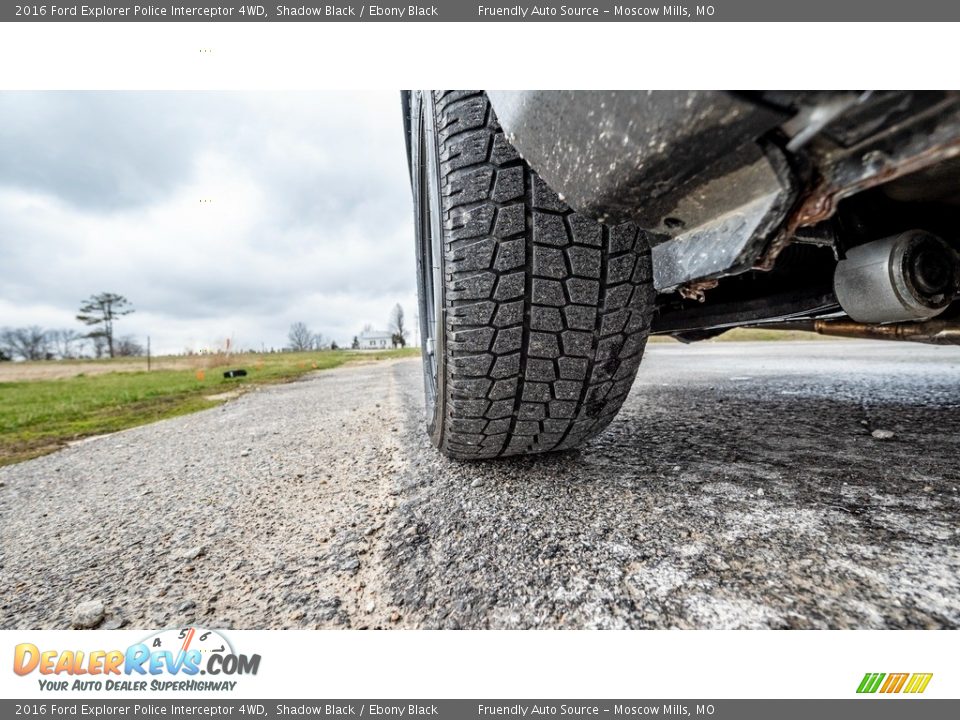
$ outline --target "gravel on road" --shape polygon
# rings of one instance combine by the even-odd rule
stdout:
[[[440,457],[424,434],[419,361],[394,361],[325,371],[285,385],[260,388],[218,408],[88,441],[46,457],[0,469],[0,628],[163,627],[192,623],[218,628],[956,628],[960,617],[960,349],[863,342],[651,344],[632,393],[611,429],[579,451],[465,464]]]

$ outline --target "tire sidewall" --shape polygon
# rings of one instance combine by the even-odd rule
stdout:
[[[442,447],[446,397],[445,311],[446,307],[443,259],[444,252],[443,223],[439,220],[434,222],[433,233],[438,234],[441,251],[435,255],[441,265],[440,272],[441,282],[433,284],[433,311],[429,307],[431,301],[427,278],[433,271],[428,244],[434,239],[425,225],[426,208],[432,205],[436,218],[442,218],[442,199],[440,195],[440,166],[436,127],[436,116],[432,91],[411,92],[411,159],[415,222],[418,302],[425,398],[425,410],[428,432],[435,446]],[[434,361],[436,365],[435,376],[428,353],[427,342],[430,337],[434,338]],[[434,180],[432,187],[425,180],[425,173],[432,173]],[[431,331],[431,317],[435,318]]]

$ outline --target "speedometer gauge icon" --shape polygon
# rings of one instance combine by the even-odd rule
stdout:
[[[143,641],[152,651],[163,650],[171,652],[175,655],[193,650],[201,652],[202,657],[208,657],[213,654],[235,654],[232,645],[228,639],[218,631],[196,626],[172,628],[163,630],[150,636]]]

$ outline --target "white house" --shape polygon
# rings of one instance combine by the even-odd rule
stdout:
[[[387,349],[392,347],[392,334],[386,331],[364,330],[358,335],[359,347],[363,350],[374,350]]]

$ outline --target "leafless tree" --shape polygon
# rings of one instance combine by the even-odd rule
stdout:
[[[328,344],[325,337],[321,333],[317,333],[313,335],[312,345],[312,349],[317,350],[321,350],[326,349]]]
[[[85,338],[82,334],[72,329],[57,329],[49,331],[48,336],[52,352],[60,359],[73,359],[79,357],[82,352],[82,344]]]
[[[5,328],[0,334],[0,345],[5,349],[5,353],[14,358],[18,357],[24,360],[40,360],[47,359],[49,350],[49,342],[48,333],[38,326],[17,328]]]
[[[295,322],[290,327],[288,334],[289,343],[288,348],[294,351],[306,351],[311,349],[314,339],[314,335],[303,322]]]
[[[145,355],[144,347],[135,341],[132,336],[125,336],[115,341],[115,352],[117,357],[137,357]]]
[[[99,359],[103,357],[107,349],[107,345],[105,335],[100,332],[95,331],[88,334],[86,337],[91,343],[93,353],[95,358]]]
[[[390,328],[392,335],[392,342],[394,346],[406,347],[406,336],[407,332],[404,319],[404,312],[402,307],[398,302],[392,310],[390,322]]]
[[[126,297],[113,293],[105,292],[90,297],[80,308],[77,319],[85,324],[94,328],[89,335],[92,339],[95,334],[102,337],[106,345],[110,357],[115,357],[114,336],[114,323],[117,319],[134,311]]]

